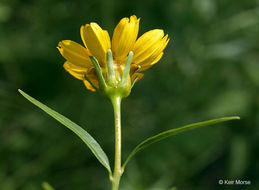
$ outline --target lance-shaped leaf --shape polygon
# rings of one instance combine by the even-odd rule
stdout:
[[[171,136],[175,135],[179,133],[202,127],[210,125],[227,121],[231,120],[240,119],[238,116],[234,116],[232,117],[226,117],[210,120],[202,122],[200,122],[183,126],[178,128],[165,131],[149,138],[144,141],[137,146],[136,147],[130,154],[123,165],[122,169],[123,171],[125,167],[130,160],[136,153],[150,145],[154,143],[164,139]]]
[[[54,190],[54,189],[49,183],[45,182],[42,183],[42,188],[45,190]]]
[[[74,132],[77,136],[81,138],[84,143],[89,147],[92,152],[104,167],[108,170],[109,174],[110,175],[111,175],[111,171],[108,158],[107,156],[95,139],[81,127],[64,116],[55,111],[38,101],[19,89],[18,91],[28,100],[35,105],[51,116],[69,129]]]

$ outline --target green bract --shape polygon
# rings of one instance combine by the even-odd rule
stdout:
[[[101,93],[102,94],[110,99],[113,99],[118,97],[123,98],[127,97],[130,94],[131,90],[130,68],[130,67],[133,57],[133,53],[134,52],[130,51],[127,59],[125,65],[123,73],[118,72],[120,71],[115,71],[113,62],[112,51],[109,49],[107,52],[107,76],[104,76],[101,68],[96,58],[92,56],[90,58],[95,68],[98,77],[99,85],[99,89]]]

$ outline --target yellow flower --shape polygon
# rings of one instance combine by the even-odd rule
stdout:
[[[99,87],[99,83],[96,70],[91,61],[90,56],[95,57],[99,63],[104,77],[107,77],[107,66],[106,62],[108,49],[112,49],[113,61],[113,66],[116,78],[119,82],[121,80],[128,54],[131,50],[133,53],[133,59],[130,68],[130,81],[140,80],[143,76],[141,72],[149,68],[159,61],[163,55],[163,51],[168,43],[169,40],[168,35],[164,35],[163,30],[157,29],[146,32],[142,36],[137,39],[139,28],[139,19],[134,15],[129,18],[126,17],[120,20],[113,33],[112,42],[107,31],[102,29],[97,23],[92,23],[81,26],[80,32],[84,47],[77,43],[69,40],[60,41],[57,47],[63,57],[67,60],[64,64],[64,69],[76,78],[83,81],[87,89],[94,91]]]

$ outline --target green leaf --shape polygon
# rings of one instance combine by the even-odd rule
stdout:
[[[125,167],[129,161],[136,153],[150,145],[154,143],[164,139],[171,136],[187,131],[201,127],[223,122],[231,120],[240,119],[238,116],[233,116],[235,117],[225,117],[212,120],[205,121],[187,125],[174,129],[168,130],[151,137],[140,143],[130,154],[123,165],[122,167],[123,171]]]
[[[35,105],[51,116],[55,119],[61,123],[76,134],[76,135],[82,139],[85,144],[89,147],[92,152],[100,162],[108,171],[111,176],[111,171],[108,158],[107,156],[100,146],[92,136],[88,133],[81,127],[64,116],[58,113],[40,102],[30,96],[21,90],[19,89],[18,91],[28,100]]]
[[[54,189],[49,183],[45,182],[42,183],[42,188],[45,190],[54,190]]]

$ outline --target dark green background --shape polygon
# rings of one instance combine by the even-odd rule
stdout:
[[[81,25],[94,21],[98,23],[111,34],[118,21],[123,17],[135,14],[141,18],[140,34],[155,28],[163,28],[171,39],[161,61],[151,69],[145,72],[145,77],[136,84],[129,98],[124,101],[122,106],[123,142],[123,159],[140,142],[146,138],[159,132],[186,124],[224,116],[239,115],[242,120],[224,123],[175,136],[159,143],[138,154],[129,164],[121,181],[121,190],[166,190],[176,186],[180,190],[233,189],[259,189],[259,166],[258,162],[259,142],[259,6],[259,0],[134,0],[130,1],[102,0],[19,0],[0,0],[0,190],[34,190],[41,189],[41,183],[46,180],[58,190],[100,190],[109,189],[107,173],[84,144],[75,135],[24,99],[16,90],[20,88],[52,108],[65,115],[88,130],[102,146],[113,164],[113,116],[111,104],[97,94],[86,90],[82,83],[65,72],[62,66],[64,60],[55,47],[60,40],[69,39],[81,43],[79,31]],[[218,186],[218,179],[232,179],[251,180],[252,186]]]

